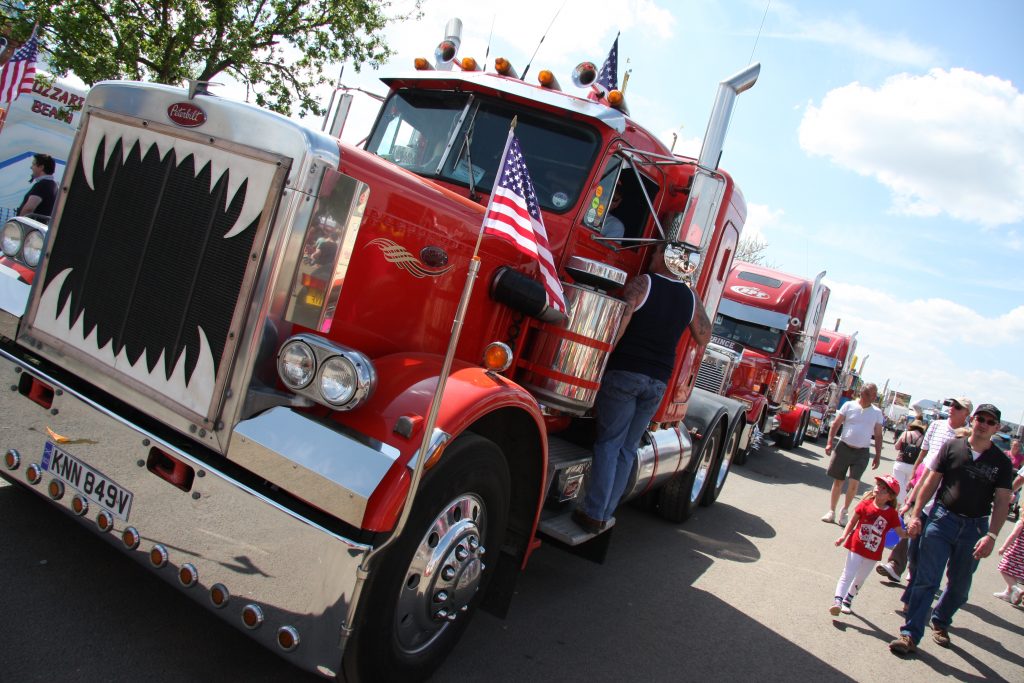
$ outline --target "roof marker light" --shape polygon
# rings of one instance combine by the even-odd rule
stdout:
[[[508,59],[499,57],[495,59],[494,67],[496,72],[500,75],[518,79],[519,77],[517,72]]]
[[[545,69],[540,71],[538,74],[538,80],[541,86],[550,89],[560,91],[561,89],[557,80],[553,72],[550,70]]]

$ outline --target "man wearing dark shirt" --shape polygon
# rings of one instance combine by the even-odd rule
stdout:
[[[921,535],[919,554],[908,602],[906,622],[900,629],[900,636],[888,645],[895,654],[912,654],[923,635],[926,619],[944,570],[948,579],[947,586],[931,616],[932,639],[942,647],[950,645],[948,630],[955,612],[967,601],[973,574],[980,560],[992,553],[1000,529],[1007,518],[1013,474],[1011,460],[990,440],[1000,426],[1001,413],[993,404],[980,404],[973,414],[971,437],[950,440],[943,444],[936,460],[922,481],[913,512],[907,519],[907,533],[912,536]],[[926,527],[922,530],[921,509],[937,489],[936,501]]]
[[[34,214],[48,216],[52,214],[57,192],[57,185],[53,177],[56,166],[53,158],[45,154],[35,154],[31,168],[31,187],[24,197],[18,211],[19,216]]]
[[[674,366],[676,346],[687,328],[698,343],[705,345],[710,338],[711,325],[700,299],[687,284],[677,279],[665,263],[664,246],[658,246],[653,253],[649,274],[636,277],[625,287],[624,296],[627,306],[594,406],[597,432],[589,484],[582,507],[573,511],[573,519],[583,530],[597,534],[605,528],[625,491],[641,438],[663,397]]]

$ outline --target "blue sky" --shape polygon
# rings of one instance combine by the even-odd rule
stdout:
[[[923,400],[966,395],[976,403],[994,402],[1008,421],[1019,422],[1024,414],[1024,73],[1024,3],[1013,0],[967,3],[938,0],[880,1],[668,0],[566,0],[530,67],[532,80],[541,68],[551,68],[566,85],[573,65],[586,59],[600,64],[620,30],[620,79],[631,68],[627,96],[634,119],[669,142],[677,134],[676,151],[697,155],[718,82],[757,60],[763,65],[758,83],[738,99],[721,162],[744,191],[751,212],[743,232],[768,242],[767,259],[782,270],[811,277],[824,270],[832,291],[825,326],[857,333],[866,379]],[[465,22],[461,53],[483,61],[493,23],[489,62],[504,55],[522,72],[561,1],[523,0],[513,3],[424,0],[422,19],[394,25],[387,31],[396,56],[379,71],[346,69],[343,83],[384,94],[379,78],[410,70],[414,56],[430,57],[447,20],[456,15]],[[353,142],[363,138],[377,108],[371,98],[359,97],[342,138]]]

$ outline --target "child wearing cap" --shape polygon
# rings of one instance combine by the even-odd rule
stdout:
[[[881,559],[886,535],[890,529],[895,529],[900,538],[906,536],[895,508],[895,503],[900,491],[900,484],[893,475],[875,476],[876,485],[859,503],[840,537],[836,539],[835,545],[847,547],[849,551],[843,572],[837,584],[833,603],[828,610],[832,616],[852,613],[852,601],[877,562]]]

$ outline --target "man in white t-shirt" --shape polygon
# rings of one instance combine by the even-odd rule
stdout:
[[[871,469],[877,469],[880,463],[882,446],[884,417],[882,411],[872,403],[877,399],[878,390],[876,384],[868,383],[862,388],[858,401],[848,401],[838,411],[829,431],[825,454],[832,456],[826,473],[833,479],[830,495],[830,509],[821,519],[830,523],[836,521],[835,511],[842,489],[843,481],[847,482],[844,506],[837,521],[844,527],[848,520],[848,509],[857,493],[860,479],[867,467],[869,458],[869,448],[874,438],[875,454]],[[842,425],[844,433],[833,451],[836,433]]]

